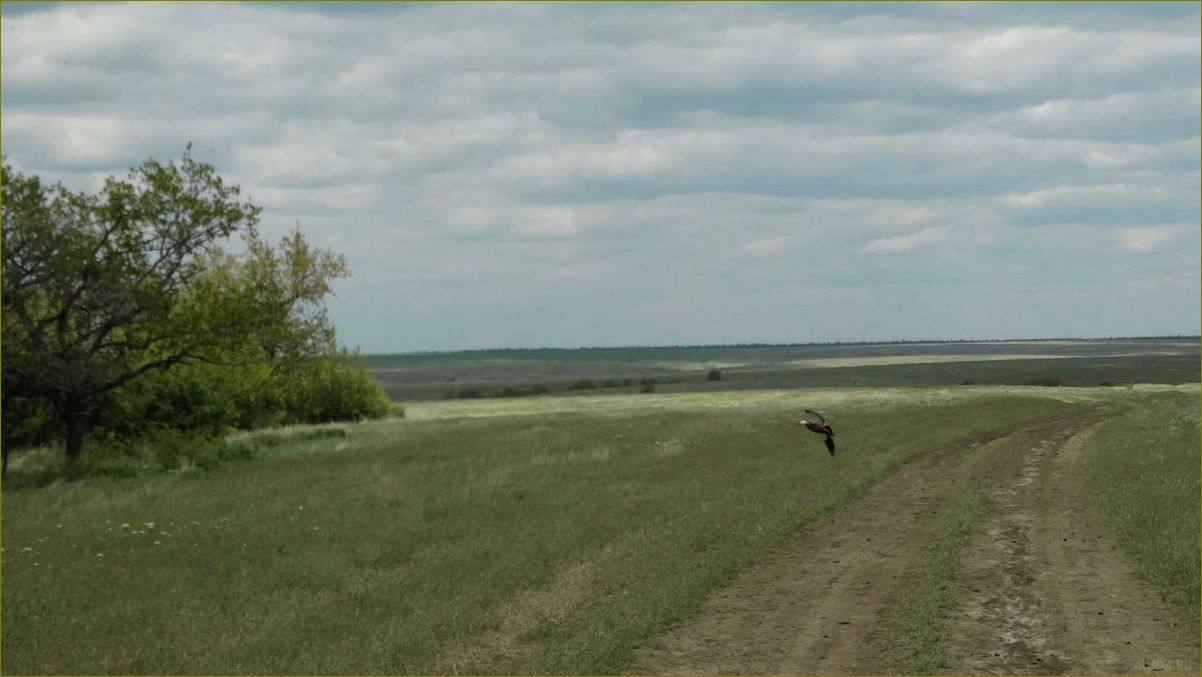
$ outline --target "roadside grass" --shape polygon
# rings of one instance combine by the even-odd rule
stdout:
[[[1103,424],[1092,437],[1079,466],[1084,483],[1086,498],[1098,521],[1113,532],[1116,543],[1136,561],[1135,574],[1155,584],[1165,597],[1197,625],[1199,620],[1199,525],[1200,479],[1199,396],[1196,392],[1138,394],[1129,400],[1131,407]]]
[[[970,538],[973,526],[984,515],[985,501],[982,491],[978,486],[951,499],[940,511],[940,518],[929,541],[924,545],[917,571],[901,586],[902,594],[896,595],[886,607],[874,637],[875,654],[880,665],[887,667],[887,674],[934,674],[945,667],[943,647],[951,628],[951,613],[956,600],[955,580],[960,567],[960,552]]]
[[[722,393],[709,406],[697,396],[630,397],[653,407],[556,412],[554,400],[526,416],[436,417],[345,426],[345,435],[309,436],[273,447],[272,454],[198,473],[70,482],[3,493],[3,669],[5,673],[378,674],[610,674],[627,667],[633,647],[697,610],[705,595],[823,513],[854,498],[907,462],[951,441],[1076,409],[1072,400],[973,392],[945,398],[944,389],[883,398],[877,390],[849,391],[830,401],[807,391],[739,403],[736,393]],[[841,451],[832,459],[816,437],[795,426],[796,413],[804,405],[823,407],[837,431]]]

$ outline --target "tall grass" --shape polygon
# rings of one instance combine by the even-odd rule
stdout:
[[[688,409],[672,410],[667,396],[652,395],[652,410],[414,421],[394,420],[347,427],[346,437],[308,440],[303,454],[274,446],[273,454],[189,476],[162,475],[118,481],[62,483],[3,494],[3,670],[10,673],[488,673],[601,674],[622,670],[636,644],[696,610],[706,594],[821,514],[859,495],[903,464],[951,440],[1069,410],[1071,403],[1025,397],[968,396],[952,401],[899,398],[882,403],[868,390],[825,412],[839,434],[840,454],[830,458],[818,439],[794,425],[798,399],[753,407],[702,408],[694,397]]]
[[[1157,585],[1164,596],[1197,623],[1199,618],[1199,479],[1200,475],[1199,398],[1196,393],[1137,394],[1128,410],[1099,427],[1091,437],[1080,466],[1090,506],[1103,524],[1112,529],[1120,546],[1135,559],[1137,575]]]

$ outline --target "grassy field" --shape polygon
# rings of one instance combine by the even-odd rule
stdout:
[[[788,346],[759,346],[493,351],[403,355],[376,355],[364,357],[366,367],[394,400],[430,400],[456,396],[497,397],[538,394],[634,393],[651,380],[656,392],[712,392],[728,390],[830,387],[881,387],[977,384],[982,385],[1023,385],[1035,382],[1057,382],[1069,386],[1139,383],[1198,383],[1201,376],[1198,340],[1162,339],[1127,339],[1100,341],[1041,341]],[[717,369],[722,380],[709,380],[709,371]]]
[[[1196,393],[1140,394],[1126,404],[1126,411],[1108,422],[1091,437],[1083,473],[1092,507],[1117,541],[1137,563],[1136,574],[1156,584],[1168,600],[1186,611],[1196,624],[1199,619],[1199,478],[1202,474],[1199,462],[1199,398]]]
[[[823,513],[858,496],[898,467],[949,441],[1087,407],[1099,395],[1118,398],[1149,393],[1157,389],[940,388],[833,390],[561,398],[412,404],[407,418],[346,427],[346,437],[296,436],[251,460],[230,462],[213,470],[119,480],[89,480],[3,493],[3,671],[12,673],[506,673],[604,674],[623,670],[635,646],[696,609],[705,595]],[[793,423],[806,405],[826,408],[839,432],[840,455],[829,458],[818,439]]]

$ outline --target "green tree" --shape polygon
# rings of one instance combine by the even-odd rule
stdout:
[[[250,314],[258,325],[225,361],[242,365],[239,371],[243,396],[239,407],[243,414],[242,426],[249,427],[266,423],[293,422],[311,423],[381,417],[386,411],[389,401],[377,384],[369,378],[352,354],[338,347],[333,326],[329,323],[324,298],[332,293],[331,282],[349,274],[343,257],[310,245],[296,229],[272,246],[252,234],[245,236],[246,254],[238,258],[221,252],[209,252],[209,270],[194,287],[194,294],[184,303],[196,313]],[[197,322],[215,322],[210,318],[198,317]]]
[[[192,287],[205,273],[215,245],[239,230],[253,237],[260,209],[238,199],[239,187],[226,185],[210,165],[193,160],[189,146],[180,162],[162,163],[151,160],[131,170],[125,179],[109,177],[97,195],[70,192],[60,184],[46,186],[36,177],[15,173],[5,161],[2,167],[2,269],[2,319],[4,411],[8,420],[10,400],[44,401],[53,409],[62,427],[68,460],[77,459],[100,397],[146,374],[182,363],[212,361],[258,327],[251,311],[235,306],[218,309],[226,299],[209,296],[206,311],[199,303],[181,304],[188,296],[199,299]]]

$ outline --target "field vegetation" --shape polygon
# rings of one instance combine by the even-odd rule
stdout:
[[[1098,522],[1109,527],[1112,537],[1136,561],[1136,574],[1155,584],[1169,601],[1186,611],[1197,625],[1199,614],[1199,483],[1202,471],[1199,465],[1199,399],[1197,393],[1139,394],[1124,403],[1122,413],[1105,422],[1088,440],[1086,459],[1080,466],[1092,509],[1098,516]]]
[[[89,479],[3,493],[4,671],[14,673],[603,673],[621,671],[636,644],[695,610],[709,591],[826,512],[855,498],[902,465],[951,441],[1090,406],[1090,391],[1068,389],[1051,399],[1042,387],[1016,390],[966,389],[797,391],[447,402],[411,406],[407,418],[348,426],[302,427],[245,436],[257,451],[250,460],[121,480]],[[839,432],[840,454],[834,457],[795,425],[795,415],[806,405],[827,407]]]

